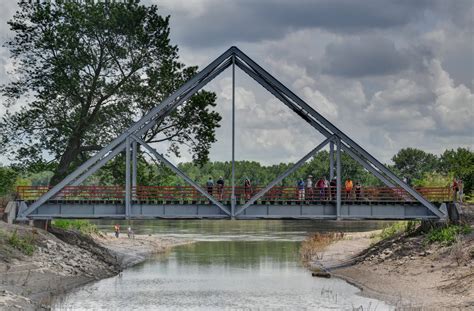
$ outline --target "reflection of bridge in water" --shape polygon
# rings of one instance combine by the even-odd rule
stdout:
[[[230,218],[244,219],[257,218],[388,219],[445,219],[448,213],[439,207],[450,198],[449,188],[413,188],[408,185],[374,157],[236,47],[231,47],[138,121],[52,188],[32,187],[19,188],[19,197],[16,203],[17,219],[86,218]],[[196,183],[143,139],[143,135],[230,66],[232,70],[232,170],[230,178],[231,187],[226,187],[221,195],[216,188],[211,193]],[[235,70],[236,66],[257,82],[324,137],[323,141],[265,187],[253,188],[250,193],[235,185]],[[294,187],[277,187],[281,182],[329,144],[329,180],[336,179],[336,187],[329,190],[327,194],[307,193],[303,199]],[[188,187],[147,187],[137,185],[137,160],[139,152],[145,152],[169,168],[191,186]],[[354,192],[347,197],[342,188],[342,152],[350,157],[380,180],[387,187],[381,188],[362,188],[360,194]],[[125,153],[125,186],[80,186],[89,177],[120,153]]]
[[[204,195],[191,186],[137,186],[132,188],[131,218],[228,218],[229,216],[215,205]],[[306,189],[303,194],[295,187],[274,186],[249,207],[235,218],[241,219],[266,218],[337,219],[337,188]],[[72,218],[121,218],[126,217],[125,208],[125,186],[68,186],[30,215],[32,219],[59,218],[63,217]],[[362,187],[359,192],[354,190],[348,194],[344,190],[341,200],[342,205],[340,218],[377,219],[432,219],[438,217],[422,207],[418,201],[402,188],[376,187]],[[449,187],[421,187],[414,189],[436,205],[449,201],[452,195]],[[30,204],[49,191],[50,187],[37,187],[21,186],[17,188],[19,199]],[[232,200],[232,187],[219,188],[215,186],[208,192],[230,212]],[[235,187],[237,211],[251,198],[264,187],[253,187],[249,189],[242,187]]]

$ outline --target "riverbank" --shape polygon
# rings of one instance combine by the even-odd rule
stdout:
[[[123,236],[118,239],[110,235],[97,235],[92,238],[70,231],[56,230],[55,235],[43,230],[21,225],[10,225],[0,221],[0,309],[17,310],[28,310],[49,309],[50,296],[59,294],[92,281],[114,276],[126,268],[141,262],[156,253],[163,252],[172,247],[185,242],[171,238],[159,238],[152,236],[136,235],[134,239]]]
[[[438,243],[426,244],[426,235],[400,234],[375,243],[378,232],[367,232],[365,233],[350,233],[325,248],[311,264],[312,269],[329,271],[333,276],[342,278],[361,289],[362,296],[383,300],[401,309],[434,310],[446,310],[474,308],[474,233],[468,234],[458,238],[456,242],[449,246],[444,246]]]

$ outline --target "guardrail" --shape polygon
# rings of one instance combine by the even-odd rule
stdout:
[[[160,201],[205,201],[209,199],[190,186],[138,186],[132,188],[132,200],[143,202]],[[299,191],[296,187],[289,187],[275,186],[259,199],[259,201],[280,202],[307,202],[336,201],[336,187],[322,188],[307,188],[303,191]],[[124,186],[67,186],[56,195],[52,200],[74,201],[123,201],[125,197],[125,191]],[[342,202],[415,202],[416,200],[402,188],[376,187],[363,187],[347,192],[342,188]],[[414,189],[432,202],[444,202],[452,200],[453,196],[450,187],[415,187]],[[18,186],[17,191],[18,199],[26,201],[34,201],[47,192],[50,188],[46,186]],[[203,188],[220,201],[230,201],[232,190],[230,186],[220,187],[216,186],[210,187],[203,186]],[[236,198],[238,202],[246,201],[263,188],[258,186],[249,188],[235,187]]]

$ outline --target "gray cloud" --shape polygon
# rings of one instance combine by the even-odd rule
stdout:
[[[407,68],[410,63],[409,55],[398,50],[392,41],[381,37],[365,37],[346,40],[340,43],[332,43],[327,46],[325,55],[323,59],[323,73],[349,77],[356,77],[384,75],[397,73]]]
[[[233,1],[221,1],[216,0],[206,2],[207,10],[199,10],[190,4],[186,10],[187,3],[182,6],[172,4],[174,10],[172,20],[176,37],[180,41],[195,47],[223,45],[233,44],[235,42],[255,42],[261,40],[278,39],[295,30],[307,28],[319,28],[338,33],[353,33],[377,29],[385,29],[402,26],[414,21],[425,11],[429,2],[425,1],[400,1],[378,0],[358,1],[344,0],[340,1],[324,0],[315,1],[305,0],[296,2],[283,0],[267,0],[253,1],[249,0]],[[187,23],[177,21],[185,19]],[[163,6],[166,12],[166,2]]]

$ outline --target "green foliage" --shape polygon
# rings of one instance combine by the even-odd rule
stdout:
[[[90,223],[89,221],[85,220],[73,220],[61,219],[57,219],[52,222],[52,226],[55,227],[67,230],[76,230],[81,232],[81,233],[90,235],[91,234],[95,234],[99,233],[99,231],[96,225]]]
[[[15,184],[18,174],[16,171],[8,167],[6,167],[0,166],[0,196],[4,196],[14,192],[14,188]]]
[[[421,179],[425,173],[432,172],[436,170],[437,166],[437,157],[434,155],[415,148],[406,148],[401,150],[391,159],[394,163],[395,168],[400,172],[401,176],[410,178],[411,179]]]
[[[473,190],[474,186],[474,152],[469,149],[465,148],[459,148],[456,150],[446,150],[440,157],[440,171],[445,174],[449,174],[462,179],[464,184],[464,193],[469,193]]]
[[[1,87],[0,91],[6,99],[5,105],[8,109],[21,102],[23,108],[8,110],[0,121],[0,143],[3,152],[16,158],[19,166],[30,168],[36,172],[51,169],[55,172],[50,182],[55,183],[118,135],[135,120],[147,113],[197,72],[197,67],[187,67],[178,60],[178,48],[170,44],[169,17],[161,17],[156,5],[142,5],[137,1],[122,3],[95,1],[18,1],[19,10],[8,23],[14,36],[12,40],[6,44],[16,65],[14,69],[15,81]],[[142,138],[148,142],[167,140],[170,152],[180,155],[180,145],[186,145],[194,160],[204,163],[208,158],[210,144],[215,141],[215,129],[222,118],[211,108],[215,105],[216,95],[202,90],[189,99],[186,103],[148,131]],[[54,157],[51,166],[45,161]]]
[[[400,221],[394,223],[388,227],[384,228],[380,234],[379,237],[381,239],[388,239],[400,234],[405,233],[410,233],[414,231],[417,227],[419,225],[419,221]]]
[[[472,232],[472,228],[468,225],[450,225],[445,227],[432,229],[427,235],[425,239],[425,243],[432,243],[437,242],[443,245],[448,246],[452,244],[456,241],[456,237],[459,235],[463,235],[468,234]]]
[[[20,251],[24,254],[30,256],[34,253],[35,249],[34,241],[34,237],[31,233],[31,236],[24,238],[19,236],[17,232],[17,230],[15,230],[10,236],[8,239],[8,243],[12,246]]]
[[[423,178],[414,180],[413,183],[414,186],[425,187],[443,187],[450,186],[454,177],[450,175],[452,174],[446,175],[435,172],[428,172],[423,175]]]

